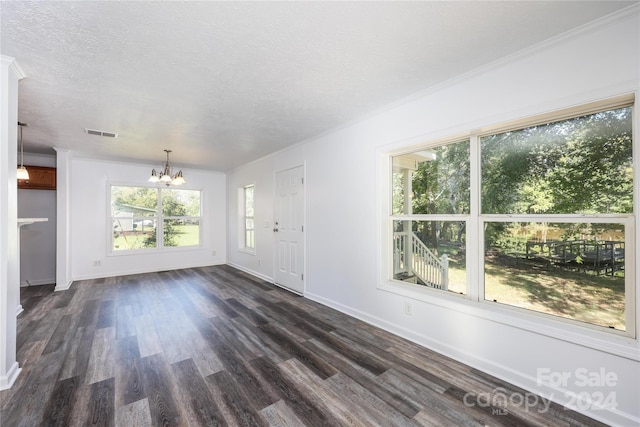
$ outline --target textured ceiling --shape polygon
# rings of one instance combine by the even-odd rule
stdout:
[[[18,2],[0,2],[1,33],[0,52],[16,59],[28,77],[20,82],[19,120],[30,124],[24,131],[25,151],[44,152],[55,146],[75,150],[84,156],[148,163],[162,163],[165,148],[173,149],[172,162],[177,165],[224,171],[340,126],[392,102],[638,2],[595,1],[393,2]],[[85,134],[84,127],[118,133],[116,140]]]

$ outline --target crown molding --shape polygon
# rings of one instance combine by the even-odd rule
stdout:
[[[246,166],[257,163],[316,141],[345,129],[376,117],[384,113],[449,88],[454,87],[462,82],[515,62],[520,59],[557,45],[564,41],[573,39],[583,34],[588,33],[634,16],[640,20],[640,1],[627,7],[532,45],[459,75],[455,76],[385,105],[366,114],[346,122],[313,136],[241,165],[235,167],[225,172],[240,170]]]
[[[389,104],[358,119],[353,122],[363,121],[389,110],[391,110],[424,97],[455,86],[461,82],[465,81],[510,64],[539,52],[560,44],[565,41],[571,40],[584,34],[589,33],[635,16],[640,21],[640,2],[615,12],[579,26],[508,55],[434,85]]]
[[[26,74],[23,70],[18,63],[15,58],[3,55],[0,55],[1,62],[14,72],[19,80],[23,79],[28,76]]]

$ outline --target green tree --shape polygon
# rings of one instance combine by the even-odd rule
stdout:
[[[185,216],[187,213],[187,209],[184,203],[179,199],[183,190],[177,190],[163,189],[161,191],[162,203],[162,212],[164,217],[174,217]],[[177,246],[176,236],[179,232],[177,227],[181,224],[181,219],[172,218],[163,220],[163,246]],[[156,233],[153,233],[146,238],[144,243],[145,247],[156,247]]]
[[[482,194],[482,212],[517,214],[627,213],[632,212],[633,204],[632,134],[631,108],[621,108],[562,121],[484,137],[481,141]],[[501,240],[500,232],[508,233],[507,229],[496,226],[492,234],[494,241]],[[574,233],[567,229],[567,235]]]
[[[112,192],[115,205],[126,205],[146,208],[149,209],[157,209],[157,190],[152,188],[140,187],[113,187]]]
[[[413,192],[413,213],[420,214],[462,214],[469,213],[470,201],[469,140],[467,140],[434,148],[435,159],[420,162],[413,176],[412,186]],[[438,243],[451,232],[450,227],[455,227],[456,241],[461,244],[465,229],[465,222],[441,221],[429,221],[415,224],[415,232],[425,241],[429,241],[437,254],[438,250]]]
[[[482,139],[482,213],[627,213],[632,211],[632,153],[631,108],[622,108],[550,124],[489,136]]]

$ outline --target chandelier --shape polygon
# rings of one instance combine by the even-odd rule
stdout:
[[[164,183],[168,186],[173,185],[181,185],[186,183],[181,170],[174,174],[172,174],[172,169],[171,165],[169,161],[169,156],[170,150],[165,149],[166,155],[166,161],[163,169],[158,173],[154,168],[148,181],[154,183],[160,182]]]

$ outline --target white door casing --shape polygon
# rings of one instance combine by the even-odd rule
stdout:
[[[304,291],[304,172],[303,165],[275,173],[275,198],[274,229],[276,260],[274,280],[277,284],[302,295]]]

